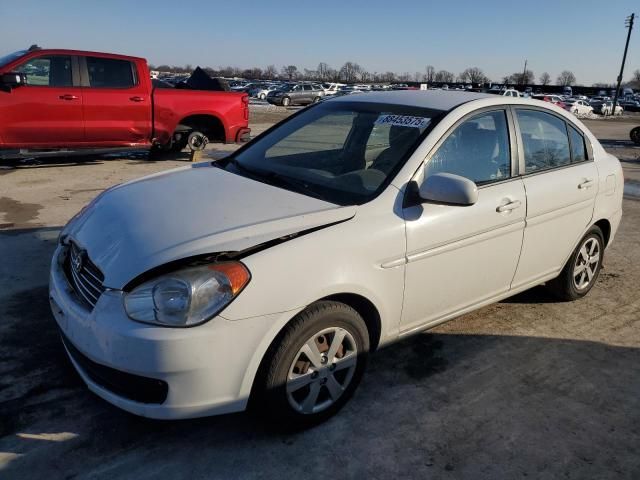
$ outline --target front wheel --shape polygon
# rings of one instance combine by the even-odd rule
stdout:
[[[640,146],[640,126],[633,128],[630,132],[630,138],[635,144],[639,144]]]
[[[251,402],[255,409],[264,414],[279,427],[294,430],[311,426],[326,420],[339,411],[353,394],[365,370],[369,347],[369,337],[365,322],[354,309],[342,303],[330,301],[319,301],[302,312],[290,323],[277,343],[273,345],[266,357],[257,381],[257,388]]]
[[[602,264],[604,253],[604,243],[602,231],[598,226],[593,226],[585,235],[572,254],[559,276],[546,284],[550,291],[555,295],[562,300],[569,301],[578,299],[586,295],[594,285],[598,277]]]
[[[259,95],[259,99],[261,100],[265,100],[266,98],[266,94],[263,93]]]
[[[290,105],[290,99],[287,97],[286,97],[282,99],[282,104],[285,108],[286,107]]]

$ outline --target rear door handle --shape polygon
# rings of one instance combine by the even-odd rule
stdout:
[[[59,95],[59,99],[64,100],[77,100],[79,97],[75,95],[69,94]]]
[[[130,101],[137,102],[141,102],[145,100],[145,98],[140,96],[132,96],[134,97],[130,97]]]
[[[520,207],[521,206],[521,202],[519,200],[515,200],[506,204],[498,206],[495,210],[500,213],[507,212],[514,210]]]
[[[594,180],[592,179],[584,179],[578,186],[579,189],[584,189],[592,187],[594,184]]]

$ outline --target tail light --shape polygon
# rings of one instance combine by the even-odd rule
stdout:
[[[243,113],[244,120],[248,120],[249,118],[249,96],[244,94],[241,98],[244,108],[244,115]]]

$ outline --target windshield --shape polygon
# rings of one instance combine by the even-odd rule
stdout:
[[[22,56],[26,54],[28,52],[25,50],[20,51],[14,52],[2,57],[0,57],[0,68],[4,66]]]
[[[303,111],[249,144],[228,160],[223,168],[248,177],[340,205],[361,204],[375,197],[388,184],[423,138],[427,129],[432,128],[442,115],[442,111],[405,106],[356,102],[329,102]]]

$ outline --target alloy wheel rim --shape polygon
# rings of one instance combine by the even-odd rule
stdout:
[[[584,290],[591,284],[595,277],[600,261],[600,245],[596,238],[592,237],[584,242],[579,251],[574,265],[573,276],[573,280],[575,288],[580,291]]]
[[[345,329],[338,327],[330,327],[315,334],[304,343],[295,356],[289,369],[286,384],[287,397],[290,405],[298,412],[304,414],[315,414],[327,409],[342,397],[352,380],[357,364],[357,345],[352,335]]]

